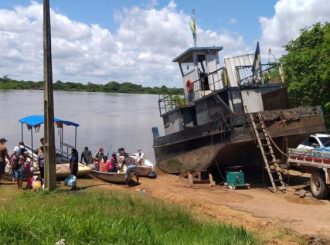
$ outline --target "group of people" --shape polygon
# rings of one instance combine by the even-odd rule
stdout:
[[[126,183],[128,185],[129,177],[134,171],[136,178],[138,184],[139,182],[139,176],[137,172],[137,164],[136,160],[128,155],[122,147],[118,149],[118,154],[112,152],[110,159],[108,159],[108,155],[105,155],[104,148],[100,148],[98,152],[97,152],[93,158],[91,153],[86,146],[84,150],[81,155],[81,162],[88,163],[94,163],[94,169],[101,172],[112,172],[117,173],[115,172],[125,171],[125,177]],[[88,157],[86,162],[86,156]]]
[[[139,181],[139,177],[136,169],[142,158],[140,153],[141,158],[134,159],[127,154],[124,148],[118,148],[118,154],[115,153],[111,154],[110,160],[107,155],[104,154],[104,148],[100,148],[94,157],[88,147],[86,146],[82,152],[80,158],[80,162],[87,165],[94,164],[95,170],[103,172],[114,172],[124,171],[126,182],[128,185],[129,177],[134,171],[138,183]],[[32,184],[29,183],[33,176],[33,172],[31,171],[32,163],[31,158],[26,147],[22,141],[14,148],[13,152],[9,155],[6,145],[7,140],[4,138],[0,138],[0,182],[4,173],[8,160],[9,166],[9,173],[11,174],[13,181],[17,182],[18,189],[22,190],[23,180],[27,180],[27,187],[32,188]],[[33,179],[40,182],[40,185],[44,184],[44,170],[45,166],[44,143],[43,137],[40,141],[41,145],[38,149],[33,152],[38,155],[36,159],[39,171],[39,175]],[[76,176],[77,178],[79,157],[77,150],[73,148],[71,151],[70,162],[70,174]],[[74,185],[72,189],[77,188]]]
[[[13,182],[17,182],[18,189],[22,191],[23,185],[23,180],[27,180],[27,187],[32,188],[33,181],[32,177],[33,175],[31,170],[32,162],[27,150],[26,146],[25,146],[23,141],[20,141],[18,145],[14,149],[10,156],[6,145],[7,140],[5,138],[1,138],[0,141],[0,180],[4,173],[5,173],[5,169],[8,161],[9,172],[11,175]],[[43,153],[43,149],[41,148],[38,153],[37,162],[38,160],[40,171],[40,175],[38,179],[33,179],[36,181],[40,181],[40,188],[43,177],[43,171],[41,171],[43,168],[42,162],[44,161]]]
[[[31,189],[35,187],[40,189],[44,183],[45,160],[44,149],[44,140],[42,137],[40,140],[41,146],[33,152],[37,155],[36,160],[39,171],[39,175],[37,176],[33,173],[33,169],[31,157],[32,153],[29,153],[28,150],[23,141],[20,141],[17,146],[16,145],[12,152],[9,156],[8,150],[6,144],[7,140],[4,138],[0,138],[0,181],[5,172],[6,166],[7,166],[13,182],[17,182],[18,189],[21,190],[23,189],[23,181],[26,181],[27,183],[26,187]],[[78,160],[79,162],[78,152],[76,149],[72,149],[70,160],[70,171],[71,175],[77,176],[78,168]],[[73,187],[76,188],[76,186]]]

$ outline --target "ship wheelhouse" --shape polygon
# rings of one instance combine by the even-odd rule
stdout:
[[[254,54],[249,54],[225,58],[222,67],[218,56],[223,47],[194,47],[188,49],[174,59],[173,62],[177,62],[180,69],[184,91],[184,96],[181,98],[170,96],[165,96],[159,100],[159,111],[163,121],[165,131],[165,135],[176,133],[191,128],[211,124],[217,127],[222,123],[233,126],[237,125],[241,125],[245,123],[243,114],[267,110],[283,109],[288,107],[288,102],[286,89],[282,85],[282,79],[279,70],[279,65],[276,63],[264,65],[257,70],[252,74],[252,69],[254,58]]]

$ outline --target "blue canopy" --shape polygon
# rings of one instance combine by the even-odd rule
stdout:
[[[42,115],[33,115],[19,119],[19,122],[23,123],[21,124],[26,124],[29,126],[33,127],[38,126],[44,123],[44,116]],[[54,122],[56,123],[58,123],[56,122],[65,124],[64,125],[77,127],[80,125],[74,122],[63,120],[58,118],[54,118]]]

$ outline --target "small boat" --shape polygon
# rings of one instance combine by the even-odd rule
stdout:
[[[70,168],[69,163],[58,163],[60,164],[56,164],[56,178],[59,179],[64,179],[70,175]],[[78,163],[78,168],[77,177],[83,177],[87,175],[91,172],[91,168],[81,163]]]
[[[141,159],[140,164],[138,162],[137,167],[137,171],[139,174],[139,176],[144,177],[156,178],[157,176],[156,171],[155,173],[154,165],[150,160],[146,158],[144,153],[139,150],[138,152],[131,155],[129,156],[132,158],[136,161],[139,159]]]
[[[95,170],[91,170],[91,175],[104,181],[114,183],[125,183],[125,172],[103,172]],[[133,174],[133,173],[129,176],[128,181],[131,181]]]
[[[70,157],[71,149],[76,148],[77,138],[77,129],[79,126],[79,124],[74,122],[57,118],[54,118],[54,125],[58,128],[59,134],[59,148],[56,148],[56,179],[64,179],[70,175],[69,159]],[[35,150],[32,131],[33,127],[37,132],[42,124],[44,124],[44,115],[32,115],[19,119],[19,121],[21,124],[21,141],[23,141],[23,134],[24,124],[31,132],[31,145],[29,146],[25,145],[25,149],[26,148],[32,161],[32,167],[34,175],[39,175],[38,163],[36,163],[37,155],[35,154]],[[63,132],[63,126],[73,126],[75,130],[74,146],[67,143],[63,141],[64,137]],[[78,170],[77,177],[81,177],[85,176],[90,173],[92,169],[88,166],[78,162]]]

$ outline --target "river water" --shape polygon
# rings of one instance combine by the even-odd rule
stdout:
[[[105,152],[115,152],[120,147],[124,147],[127,152],[133,153],[142,148],[146,155],[150,160],[154,161],[154,154],[152,146],[153,142],[151,128],[157,126],[162,134],[162,121],[159,116],[158,105],[158,95],[121,94],[82,92],[72,92],[56,91],[54,94],[54,111],[55,116],[64,120],[72,121],[81,125],[78,128],[77,148],[80,154],[84,146],[88,146],[94,154],[99,148],[104,146]],[[18,121],[19,119],[30,115],[43,114],[43,91],[13,90],[8,91],[0,91],[0,138],[4,137],[8,140],[7,145],[10,152],[21,138],[21,125]],[[64,126],[64,142],[74,146],[74,127],[68,126]],[[35,148],[40,145],[39,139],[43,137],[43,126],[38,132],[33,129],[33,139]],[[31,145],[31,132],[24,125],[24,140],[26,144]],[[57,143],[59,139],[58,129],[55,128],[55,135]]]

